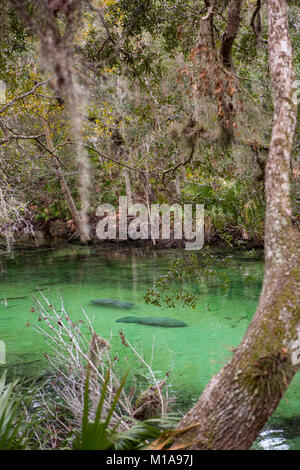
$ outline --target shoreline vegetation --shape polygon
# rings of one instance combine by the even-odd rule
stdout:
[[[43,375],[32,380],[28,379],[23,384],[21,380],[6,381],[6,369],[2,370],[0,376],[0,450],[34,449],[45,450],[59,449],[88,450],[128,450],[147,449],[162,437],[169,441],[181,414],[172,412],[170,408],[176,401],[176,397],[170,391],[168,381],[171,370],[167,371],[163,378],[158,378],[152,368],[154,345],[149,363],[143,358],[143,351],[139,352],[120,331],[120,338],[124,347],[135,358],[136,366],[127,369],[125,375],[117,369],[119,356],[112,357],[110,350],[110,339],[104,339],[97,334],[86,312],[82,310],[82,319],[74,321],[70,318],[61,299],[60,308],[56,309],[42,293],[41,298],[36,300],[36,312],[39,323],[32,327],[45,340],[49,347],[49,352],[46,356],[47,368]],[[137,369],[139,379],[135,376]]]
[[[28,234],[23,234],[17,231],[14,235],[14,239],[10,241],[12,248],[14,245],[33,248],[41,246],[54,246],[63,243],[81,243],[79,233],[71,220],[56,219],[52,219],[46,222],[36,221],[32,221],[32,231]],[[263,248],[264,244],[263,236],[252,236],[238,227],[229,227],[228,230],[221,231],[217,227],[205,226],[204,231],[204,245],[214,247],[234,247],[243,246],[249,248]],[[184,248],[185,244],[185,239],[179,240],[174,239],[172,231],[170,239],[166,239],[159,238],[154,241],[150,239],[146,240],[134,239],[120,240],[119,238],[102,240],[97,237],[96,232],[97,218],[93,217],[90,222],[90,240],[81,244],[128,247],[144,247],[148,249],[157,249]],[[0,241],[4,248],[6,240],[2,237]]]

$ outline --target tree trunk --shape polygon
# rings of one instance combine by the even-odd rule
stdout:
[[[80,234],[81,226],[81,220],[80,215],[77,209],[69,188],[67,182],[65,178],[59,162],[54,155],[55,151],[49,128],[47,123],[44,123],[44,129],[46,138],[47,146],[52,155],[57,177],[60,183],[61,189],[72,216],[72,217]]]
[[[224,35],[223,33],[222,41],[220,49],[220,53],[222,61],[225,66],[229,68],[232,66],[232,47],[237,34],[240,22],[240,13],[241,5],[243,0],[231,0],[229,6],[226,29]]]
[[[130,176],[129,172],[127,168],[124,168],[123,171],[125,181],[126,189],[126,193],[128,204],[128,206],[132,206],[133,204],[133,200],[131,186]]]
[[[299,233],[294,230],[291,223],[291,211],[289,189],[289,164],[295,128],[297,110],[293,98],[295,82],[285,0],[267,0],[269,41],[269,59],[274,91],[275,106],[272,136],[267,160],[265,180],[266,192],[265,245],[265,271],[264,282],[258,308],[239,347],[235,351],[233,357],[217,375],[212,378],[195,406],[184,416],[178,427],[183,431],[175,437],[172,447],[185,446],[191,449],[249,449],[257,435],[274,411],[293,377],[300,366],[300,307],[299,303],[300,281],[300,244]]]

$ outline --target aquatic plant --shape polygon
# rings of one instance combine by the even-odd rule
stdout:
[[[88,412],[89,421],[93,422],[99,413],[98,406],[101,400],[101,414],[104,420],[110,415],[108,427],[113,429],[117,424],[120,431],[127,430],[132,426],[132,421],[138,414],[140,407],[136,406],[137,398],[141,392],[133,381],[129,392],[123,389],[116,366],[118,361],[117,356],[112,359],[110,355],[110,341],[100,337],[95,331],[91,321],[83,309],[84,319],[74,322],[66,312],[62,299],[59,313],[47,298],[42,295],[43,301],[37,299],[37,306],[38,320],[44,323],[45,327],[35,326],[36,331],[40,333],[51,347],[51,352],[47,356],[49,368],[48,374],[49,378],[48,382],[55,397],[60,399],[62,408],[73,417],[69,418],[69,424],[71,428],[80,427],[86,410],[85,402],[86,380],[86,368],[89,368],[88,392],[90,404]],[[175,398],[168,395],[168,387],[164,386],[163,390],[162,381],[156,377],[151,367],[143,357],[124,336],[124,341],[139,362],[139,369],[146,368],[148,376],[147,387],[153,387],[157,392],[155,396],[156,405],[155,412],[164,421],[169,405]],[[116,404],[111,412],[112,403]],[[150,407],[153,402],[148,402]],[[130,375],[133,379],[133,371]]]

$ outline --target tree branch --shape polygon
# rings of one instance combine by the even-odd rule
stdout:
[[[25,93],[14,98],[4,106],[0,109],[0,114],[1,114],[5,111],[17,101],[18,101],[34,93],[36,89],[43,85],[47,83],[52,79],[50,77],[49,79],[42,81],[36,84],[32,89]]]
[[[32,135],[21,135],[17,134],[15,135],[11,135],[4,139],[0,140],[0,145],[2,145],[11,141],[15,139],[17,140],[21,139],[22,140],[36,140],[41,137],[45,135],[46,134]]]
[[[231,0],[229,6],[226,29],[223,35],[220,49],[220,53],[223,64],[229,69],[232,65],[232,47],[237,34],[240,22],[240,13],[241,5],[243,0]]]

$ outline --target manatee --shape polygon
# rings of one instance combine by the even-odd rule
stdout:
[[[95,300],[91,300],[90,302],[96,305],[103,306],[115,307],[120,308],[129,309],[131,308],[136,304],[128,302],[123,302],[118,300],[112,299],[97,299]]]
[[[165,317],[141,317],[127,316],[116,320],[116,322],[131,323],[135,323],[154,326],[169,327],[186,327],[189,326],[185,323],[176,319],[169,318]]]

